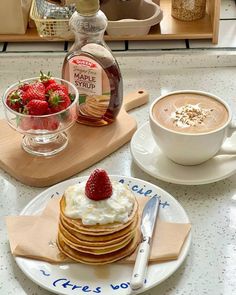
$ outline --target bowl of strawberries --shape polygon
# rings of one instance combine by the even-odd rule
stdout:
[[[63,150],[68,145],[68,137],[66,131],[76,122],[78,107],[78,99],[79,95],[76,87],[68,81],[58,78],[51,77],[50,73],[46,74],[40,72],[40,76],[20,81],[8,87],[3,95],[3,101],[5,116],[9,126],[23,135],[22,146],[25,151],[33,155],[42,156],[52,156]]]

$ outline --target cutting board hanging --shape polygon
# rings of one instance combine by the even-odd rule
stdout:
[[[133,134],[137,128],[137,124],[134,118],[130,116],[127,112],[148,102],[149,97],[148,93],[144,89],[140,89],[125,96],[121,110],[115,122],[109,125],[102,127],[92,127],[76,123],[75,125],[68,130],[69,143],[65,150],[52,157],[45,158],[31,155],[25,152],[21,147],[22,136],[8,126],[6,120],[0,120],[0,132],[1,136],[0,147],[0,167],[12,176],[24,184],[37,187],[42,187],[49,186],[64,180],[70,177],[96,163],[115,151],[130,140]]]

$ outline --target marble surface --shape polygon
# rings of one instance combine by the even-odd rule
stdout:
[[[145,292],[144,295],[182,295],[197,294],[231,295],[236,293],[236,174],[224,180],[206,185],[192,186],[179,185],[163,182],[150,176],[139,169],[134,163],[131,157],[129,143],[95,165],[75,176],[87,175],[96,167],[105,168],[111,174],[117,174],[136,177],[154,183],[173,195],[185,209],[192,223],[192,244],[188,255],[184,263],[171,277],[154,288]],[[147,89],[150,94],[150,103],[130,112],[135,118],[139,126],[148,120],[148,110],[152,100],[158,96],[173,90],[188,89],[194,89],[212,92],[226,100],[235,112],[236,108],[236,97],[235,93],[236,79],[236,52],[221,52],[216,51],[209,53],[201,51],[192,53],[176,52],[168,54],[141,52],[116,54],[124,79],[124,89],[125,93],[141,88]],[[5,215],[17,215],[35,196],[45,189],[30,187],[22,184],[0,169],[0,295],[15,294],[45,295],[50,293],[29,280],[17,266],[10,252],[4,219]],[[60,53],[24,54],[12,54],[0,55],[0,95],[9,84],[24,78],[37,75],[40,70],[46,71],[50,70],[55,76],[60,76],[60,72],[64,55]],[[3,117],[3,108],[0,104],[0,117]],[[57,160],[61,160],[59,155]]]

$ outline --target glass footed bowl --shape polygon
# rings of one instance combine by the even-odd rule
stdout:
[[[23,114],[13,110],[7,105],[6,100],[9,94],[14,90],[16,90],[19,85],[23,83],[29,83],[39,79],[35,76],[34,78],[26,79],[12,85],[8,88],[3,95],[3,103],[5,116],[9,126],[23,135],[22,142],[22,146],[25,151],[33,155],[42,156],[52,156],[65,149],[68,143],[68,138],[66,132],[76,121],[78,109],[78,102],[79,94],[77,89],[71,82],[58,78],[52,78],[58,83],[67,86],[69,93],[74,96],[74,100],[66,109],[59,112],[47,115],[42,115],[40,116]]]

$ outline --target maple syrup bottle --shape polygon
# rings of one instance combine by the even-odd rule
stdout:
[[[65,58],[62,71],[62,77],[71,82],[76,86],[79,92],[79,112],[77,121],[83,124],[95,126],[103,126],[112,123],[118,114],[122,104],[123,98],[123,85],[121,73],[118,64],[111,51],[107,46],[103,39],[107,24],[107,19],[105,15],[99,8],[99,0],[75,0],[77,11],[73,14],[70,20],[70,26],[75,35],[75,41],[73,45]]]

